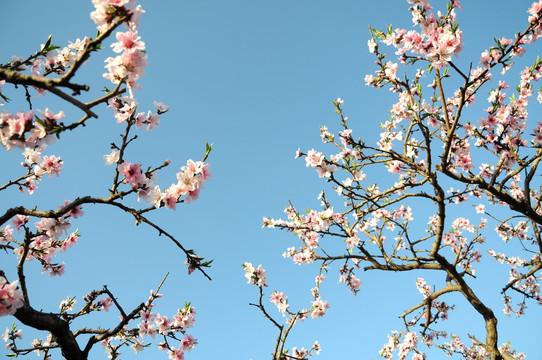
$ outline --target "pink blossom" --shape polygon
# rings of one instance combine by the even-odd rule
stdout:
[[[528,13],[532,15],[528,18],[529,22],[534,23],[538,18],[539,20],[539,15],[542,11],[542,2],[533,2],[531,6],[528,10]]]
[[[54,276],[62,276],[65,272],[65,264],[63,261],[61,264],[47,265],[42,271],[43,273],[46,269],[49,273],[49,276],[53,277]]]
[[[27,125],[32,119],[30,119],[26,116],[25,116],[23,112],[19,112],[17,117],[16,118],[12,118],[7,121],[9,128],[10,133],[14,135],[22,136],[26,129]]]
[[[182,349],[180,347],[176,349],[175,348],[171,348],[168,353],[169,359],[172,360],[184,360],[184,353]]]
[[[428,285],[427,284],[423,278],[417,278],[416,283],[416,285],[420,293],[426,298],[433,293],[433,292],[430,286]]]
[[[71,247],[76,244],[79,237],[76,233],[71,233],[63,242],[62,244],[61,251],[66,251],[67,248]]]
[[[145,42],[140,41],[141,37],[139,37],[137,31],[131,31],[123,32],[116,32],[116,38],[118,42],[111,44],[113,51],[119,53],[123,51],[127,51],[132,52],[145,50]]]
[[[44,174],[48,174],[51,178],[54,174],[58,177],[62,168],[62,161],[59,157],[53,156],[44,156],[42,161],[35,171],[36,175],[40,176]]]
[[[161,205],[161,203],[165,196],[165,193],[163,193],[158,185],[157,185],[150,191],[149,191],[146,197],[147,202],[151,204],[156,208],[159,208]]]
[[[140,85],[136,83],[139,78],[145,75],[144,68],[148,65],[147,60],[147,55],[139,51],[133,52],[123,52],[122,54],[115,57],[110,57],[105,60],[108,73],[104,73],[103,77],[118,85],[119,81],[125,81],[130,90],[133,89],[139,89]]]
[[[193,349],[197,343],[195,338],[191,335],[186,335],[181,341],[181,342],[180,346],[182,350],[187,351],[189,351]]]
[[[270,296],[270,302],[272,302],[283,315],[289,306],[287,299],[287,295],[286,297],[283,292],[274,291]]]
[[[198,199],[199,195],[200,189],[199,187],[193,190],[194,191],[189,191],[186,197],[186,202],[189,203]],[[201,186],[203,186],[202,184]]]
[[[146,122],[147,126],[146,127],[146,131],[151,131],[155,128],[160,124],[160,118],[158,114],[152,114],[149,110],[148,112]]]
[[[483,204],[479,204],[475,206],[476,212],[477,213],[485,213],[485,209],[484,211],[485,206]]]
[[[3,334],[0,338],[4,340],[6,342],[8,341],[10,333],[10,329],[8,328],[6,328],[5,332]]]
[[[136,338],[134,341],[134,343],[129,347],[134,351],[135,355],[144,350],[144,345],[140,340]]]
[[[348,287],[351,292],[355,295],[360,291],[362,284],[361,280],[358,278],[352,273],[350,273],[346,278],[344,281]]]
[[[17,288],[18,281],[17,280],[9,284],[4,277],[0,276],[0,316],[11,315],[15,314],[16,310],[23,306],[22,293]]]
[[[323,154],[319,152],[317,152],[313,149],[312,149],[307,152],[306,159],[306,166],[316,167],[321,165],[324,159]]]
[[[311,317],[314,318],[320,317],[324,315],[329,306],[328,302],[318,299],[312,302],[311,314]]]
[[[176,209],[176,205],[180,195],[180,192],[177,186],[178,185],[172,185],[165,193],[163,196],[162,201],[163,201],[165,206],[168,208],[175,210]]]
[[[143,321],[142,323],[138,324],[138,333],[140,337],[150,336],[154,339],[157,333],[155,325],[150,322],[150,321],[154,320],[152,318],[147,321]]]
[[[396,160],[389,162],[387,165],[388,171],[394,174],[400,173],[401,172],[404,165],[404,163],[400,161],[394,161]]]
[[[332,173],[337,172],[338,168],[335,164],[331,164],[324,160],[320,165],[316,167],[317,172],[319,177],[321,178],[326,177],[330,177]]]
[[[157,314],[154,322],[158,328],[158,332],[161,334],[166,335],[169,331],[173,322],[174,321],[170,320],[165,316],[163,316],[159,314]]]
[[[23,151],[23,155],[25,158],[25,163],[28,165],[32,165],[40,163],[42,161],[41,156],[42,149],[35,149],[26,147],[24,153]]]
[[[17,215],[12,219],[12,223],[15,229],[19,229],[23,226],[29,221],[29,217],[24,215]]]
[[[118,165],[118,169],[119,173],[125,177],[124,181],[130,184],[134,189],[139,188],[145,186],[146,180],[143,175],[140,165],[136,163],[131,163],[124,161],[123,163]]]
[[[245,277],[248,281],[246,282],[249,284],[256,285],[259,287],[267,287],[266,280],[266,272],[260,264],[257,269],[250,263],[245,262],[242,266],[245,271]]]
[[[59,307],[61,311],[62,312],[74,310],[73,309],[77,301],[73,298],[68,297],[67,299],[61,301]]]
[[[308,354],[308,351],[304,348],[302,348],[298,350],[297,347],[293,347],[292,350],[292,355],[294,358],[295,359],[305,359]]]
[[[320,355],[319,354],[321,350],[321,345],[317,342],[319,341],[315,341],[312,347],[313,350],[315,351],[316,355]]]
[[[374,39],[375,38],[371,38],[367,43],[369,50],[370,53],[374,53],[376,50],[377,45]]]
[[[398,69],[398,64],[391,61],[388,61],[385,65],[385,72],[384,70],[386,77],[387,77],[392,80],[397,78],[396,75],[396,73]]]
[[[25,188],[26,186],[29,195],[32,195],[33,193],[37,188],[36,182],[34,178],[30,177],[31,178],[26,179],[23,185]]]
[[[109,308],[112,304],[113,303],[111,298],[110,297],[106,297],[98,302],[100,305],[102,310],[108,312],[109,310]]]
[[[66,213],[66,216],[68,216],[72,217],[76,219],[79,217],[84,215],[81,205],[78,205]],[[65,200],[63,205],[57,207],[60,209],[62,209],[66,207],[70,204],[71,204],[71,201],[69,201]]]
[[[212,175],[212,174],[209,169],[210,168],[210,164],[208,162],[207,164],[203,164],[200,169],[201,169],[200,176],[201,182],[207,181]]]
[[[52,114],[54,113],[47,108],[43,111],[38,110],[42,115],[43,116],[42,121],[46,123],[48,127],[49,126],[52,126],[57,125],[59,119],[60,119],[66,116],[65,115],[63,111],[60,111],[56,114]]]
[[[308,264],[314,262],[315,257],[313,252],[309,249],[308,249],[303,250],[303,251],[295,253],[292,258],[293,262],[299,265],[304,264]]]
[[[165,105],[163,102],[159,102],[155,101],[153,103],[156,109],[157,109],[157,113],[160,114],[167,112],[169,110],[169,106]]]
[[[190,191],[194,191],[198,185],[198,181],[194,174],[188,171],[184,171],[186,172],[179,172],[177,175],[178,183],[177,185],[179,189],[180,194],[183,195],[187,194]]]
[[[196,312],[194,308],[189,304],[185,304],[185,307],[181,309],[178,309],[177,313],[174,316],[174,321],[173,326],[179,328],[183,331],[193,326],[196,320],[195,316]]]
[[[366,75],[365,75],[364,79],[366,87],[374,83],[375,79],[374,75],[370,74]]]
[[[90,16],[97,26],[98,24],[98,30],[102,32],[107,29],[110,23],[114,20],[117,7],[118,8],[124,8],[128,5],[132,4],[134,0],[92,0],[92,2],[95,7],[95,11],[91,12]],[[137,25],[137,21],[139,16],[142,11],[139,7],[129,9],[133,13],[131,22]]]
[[[113,149],[111,153],[107,155],[104,155],[105,164],[108,165],[109,165],[119,162],[120,152],[119,150]]]

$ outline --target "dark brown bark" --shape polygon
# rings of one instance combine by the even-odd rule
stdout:
[[[67,360],[86,360],[87,356],[81,349],[69,327],[69,323],[58,316],[54,314],[37,311],[27,304],[25,303],[22,307],[18,309],[14,316],[25,325],[35,329],[49,331],[55,338],[55,340],[61,348],[62,356]]]

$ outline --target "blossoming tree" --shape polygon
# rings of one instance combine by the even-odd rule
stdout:
[[[380,352],[381,357],[420,360],[438,348],[451,357],[470,359],[524,359],[524,354],[499,337],[498,315],[475,290],[476,270],[484,257],[509,268],[509,277],[501,279],[501,295],[505,314],[525,315],[527,304],[542,305],[539,282],[542,278],[542,190],[538,168],[542,155],[542,122],[528,122],[527,108],[533,96],[542,104],[542,89],[537,83],[542,76],[542,60],[536,57],[519,74],[512,86],[503,80],[519,57],[534,49],[533,45],[542,35],[542,0],[530,5],[527,27],[511,36],[498,39],[467,69],[453,62],[463,46],[462,33],[456,20],[456,10],[462,8],[457,0],[450,0],[445,10],[434,12],[427,0],[408,0],[413,22],[420,30],[388,29],[383,32],[370,27],[369,51],[376,57],[376,72],[365,77],[366,84],[375,88],[389,88],[399,99],[392,107],[390,119],[381,124],[382,132],[379,140],[356,138],[343,111],[343,99],[334,102],[341,129],[336,136],[325,126],[321,128],[321,140],[337,150],[328,156],[314,149],[297,153],[339,196],[338,203],[326,190],[319,193],[322,209],[300,212],[292,203],[285,209],[287,220],[264,218],[263,226],[291,232],[299,238],[299,246],[287,248],[283,256],[298,264],[319,263],[319,272],[312,293],[313,301],[309,309],[290,313],[286,294],[276,291],[268,295],[270,300],[286,318],[285,326],[270,315],[263,300],[266,275],[264,269],[244,263],[247,280],[260,289],[260,302],[254,305],[279,329],[273,359],[305,359],[321,348],[317,342],[310,350],[286,349],[284,344],[292,326],[305,318],[322,316],[330,304],[320,296],[320,285],[331,267],[337,263],[339,278],[355,295],[361,291],[360,271],[415,272],[418,276],[415,284],[422,298],[401,314],[404,329],[392,332]],[[458,335],[444,323],[454,306],[470,307],[484,324],[485,334],[469,334],[470,340]],[[471,111],[465,118],[467,106],[484,102],[483,91],[490,92],[486,107],[476,121]],[[463,301],[452,306],[447,300],[454,294],[459,294]],[[394,48],[398,63],[384,52],[385,47]],[[439,273],[444,282],[424,280]]]
[[[196,340],[186,332],[195,322],[195,310],[188,302],[170,318],[153,310],[163,281],[135,308],[128,310],[107,286],[90,291],[78,302],[70,296],[55,309],[43,310],[38,297],[27,288],[26,276],[35,276],[26,265],[30,260],[39,263],[43,273],[60,277],[65,271],[65,263],[56,261],[55,257],[76,245],[81,234],[76,230],[70,230],[72,220],[84,215],[82,207],[92,204],[104,204],[132,216],[138,224],[144,224],[170,239],[184,254],[189,273],[197,269],[208,277],[204,270],[210,263],[190,249],[186,249],[173,235],[145,215],[164,207],[175,210],[177,204],[196,200],[203,185],[211,175],[206,159],[212,148],[208,145],[201,161],[188,160],[178,173],[176,181],[165,190],[155,183],[157,172],[171,164],[169,160],[144,168],[142,164],[128,159],[127,148],[135,145],[139,128],[150,131],[159,125],[161,116],[168,111],[168,106],[156,101],[154,111],[139,111],[136,93],[141,87],[139,81],[147,64],[146,46],[138,34],[139,19],[145,11],[132,0],[92,0],[95,9],[90,16],[97,26],[98,33],[95,38],[78,39],[63,49],[53,44],[50,36],[37,52],[24,58],[14,56],[10,61],[0,64],[0,106],[9,102],[9,84],[25,88],[29,111],[10,112],[3,110],[0,114],[0,143],[6,151],[23,151],[22,172],[0,186],[0,192],[14,187],[32,196],[43,177],[59,177],[63,166],[62,157],[46,153],[55,140],[78,133],[86,123],[97,117],[94,108],[106,104],[118,124],[123,128],[120,141],[111,143],[111,153],[104,156],[106,165],[113,165],[111,172],[111,186],[102,197],[83,193],[72,201],[60,201],[57,209],[18,206],[0,211],[0,249],[4,255],[17,257],[15,268],[5,268],[6,261],[0,264],[0,316],[12,316],[25,326],[48,332],[48,338],[25,342],[19,325],[15,324],[3,333],[2,337],[12,357],[35,352],[47,360],[59,351],[65,359],[87,359],[97,343],[102,344],[110,359],[118,358],[121,348],[130,347],[136,354],[148,346],[146,339],[160,337],[158,345],[171,359],[184,359],[184,353],[196,346]],[[82,102],[77,95],[90,90],[88,86],[73,81],[75,76],[95,51],[106,51],[102,44],[114,34],[117,41],[111,44],[113,54],[106,61],[104,78],[112,83],[113,89],[91,101]],[[32,98],[33,94],[58,97],[83,112],[81,119],[63,122],[64,111],[33,110]],[[114,327],[74,327],[74,320],[114,308],[120,318]]]

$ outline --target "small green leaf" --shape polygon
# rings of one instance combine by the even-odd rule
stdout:
[[[203,161],[205,161],[209,155],[213,147],[214,143],[211,143],[210,146],[206,140],[205,146],[206,148],[204,156]]]
[[[5,102],[9,102],[10,100],[10,99],[1,93],[0,94],[0,98],[2,98]]]
[[[388,28],[388,34],[391,35],[392,35],[393,31],[393,27],[391,23]]]
[[[46,123],[36,115],[35,116],[36,122],[45,127],[46,127]]]
[[[58,126],[56,126],[48,132],[51,134],[59,134],[61,132],[61,128]]]
[[[52,34],[50,34],[44,46],[44,48],[46,48],[51,45],[52,38]]]
[[[42,52],[49,52],[60,48],[60,46],[52,45],[51,46],[45,47],[42,49]]]

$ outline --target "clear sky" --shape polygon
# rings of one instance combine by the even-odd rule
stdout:
[[[294,235],[261,228],[263,216],[281,218],[289,200],[301,209],[319,207],[318,194],[326,185],[301,159],[293,160],[296,149],[326,148],[320,143],[319,128],[322,124],[337,130],[338,119],[331,102],[341,96],[355,134],[375,144],[380,134],[379,123],[388,119],[388,108],[396,101],[390,91],[365,87],[363,77],[374,70],[374,59],[367,49],[368,25],[383,29],[392,23],[400,27],[412,27],[407,1],[241,0],[157,1],[141,0],[145,12],[138,32],[146,44],[150,63],[136,95],[143,108],[151,109],[153,100],[162,101],[171,107],[154,132],[142,134],[130,151],[130,159],[154,166],[170,158],[173,165],[158,177],[163,188],[175,181],[175,173],[190,158],[197,160],[203,156],[206,141],[215,143],[209,161],[213,175],[196,202],[179,206],[175,212],[163,208],[150,217],[177,237],[185,246],[214,261],[209,272],[212,282],[197,273],[187,276],[183,255],[165,238],[144,226],[135,227],[131,217],[100,205],[83,207],[86,215],[72,224],[83,234],[78,245],[60,257],[67,264],[66,274],[58,279],[39,274],[39,267],[28,267],[29,291],[35,307],[57,312],[58,304],[69,295],[79,298],[105,284],[128,309],[146,299],[150,288],[155,288],[167,271],[171,274],[162,289],[165,298],[157,302],[157,311],[170,316],[188,300],[198,311],[195,327],[190,331],[200,342],[186,359],[270,359],[277,332],[250,303],[258,301],[257,289],[246,284],[241,266],[245,261],[263,265],[268,271],[269,294],[273,289],[286,292],[292,308],[310,307],[310,291],[318,266],[297,266],[281,256],[287,247],[299,245]],[[338,272],[333,268],[322,288],[322,297],[332,305],[325,317],[305,322],[295,329],[287,346],[310,347],[315,339],[324,347],[318,359],[376,359],[391,330],[402,330],[401,312],[421,300],[414,281],[419,274],[359,273],[364,286],[356,298],[341,284],[337,284]],[[115,123],[111,112],[103,107],[87,127],[65,135],[46,151],[61,156],[65,167],[59,179],[44,179],[37,193],[30,197],[13,190],[1,193],[2,208],[20,205],[55,208],[65,200],[85,195],[105,196],[114,171],[102,163],[111,142],[117,140],[122,128]],[[89,0],[55,0],[47,1],[4,1],[0,3],[1,64],[10,60],[12,55],[28,56],[52,34],[55,45],[63,46],[79,37],[94,36],[97,30],[88,15],[94,8]],[[458,17],[465,44],[458,63],[467,70],[469,62],[478,63],[480,53],[492,44],[493,37],[510,36],[526,27],[529,1],[465,1]],[[529,359],[542,359],[540,328],[542,312],[532,304],[525,318],[508,320],[503,314],[500,320],[501,343],[511,340],[513,347],[526,353]],[[93,56],[75,80],[92,86],[83,99],[94,99],[108,82],[102,78],[104,58],[112,55],[107,42],[103,51]],[[483,323],[479,315],[468,310],[464,300],[456,298],[457,310],[450,314],[449,333],[482,333]],[[498,287],[489,286],[494,273],[506,271],[479,267],[480,293],[499,315],[503,313]],[[20,153],[2,151],[1,185],[15,174],[22,174]],[[34,99],[36,108],[64,109],[70,119],[79,119],[82,114],[50,96]],[[13,101],[4,108],[12,112],[24,109],[23,90],[4,87]],[[168,358],[152,349],[138,355],[138,359]],[[104,359],[104,352],[96,346],[91,359]],[[0,319],[1,331],[13,321],[5,316]],[[533,121],[540,120],[540,108],[530,113]],[[269,304],[269,311],[279,319],[281,315]],[[123,359],[136,358],[128,348]],[[9,276],[15,278],[15,269],[6,267]],[[483,114],[472,111],[473,122]],[[10,257],[1,255],[2,268]],[[117,319],[113,311],[106,315]],[[34,335],[25,337],[30,343]]]

